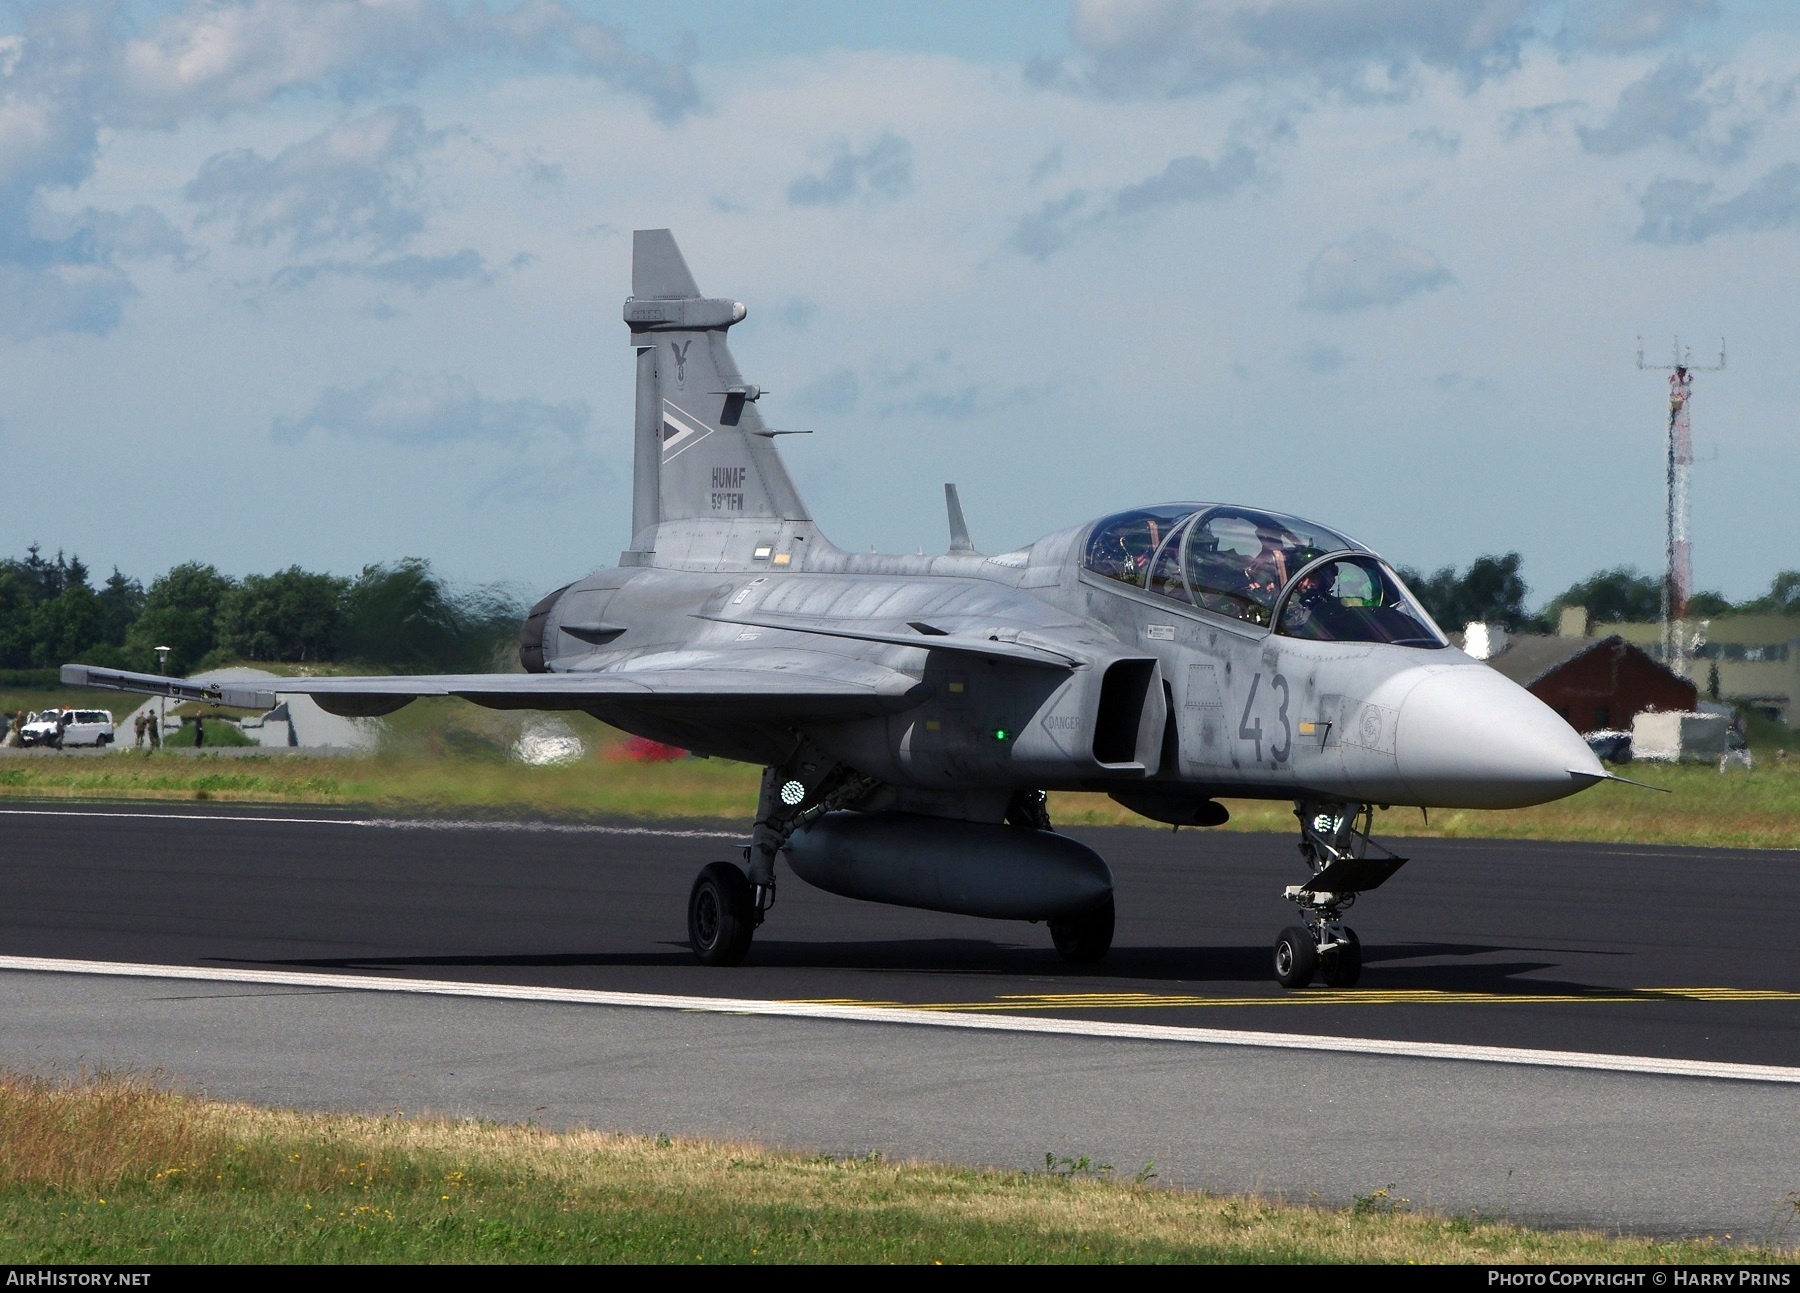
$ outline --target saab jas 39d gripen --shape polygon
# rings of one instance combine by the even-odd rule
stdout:
[[[623,308],[637,362],[632,542],[618,564],[545,595],[522,624],[523,674],[312,678],[278,683],[341,716],[382,716],[421,696],[454,696],[499,709],[578,710],[648,739],[765,767],[744,865],[716,860],[699,871],[687,907],[692,952],[706,965],[738,964],[775,902],[779,859],[807,883],[853,898],[1046,925],[1057,950],[1073,963],[1100,960],[1114,937],[1113,879],[1104,859],[1051,827],[1047,790],[1103,791],[1135,813],[1176,827],[1224,824],[1222,797],[1293,800],[1309,877],[1285,890],[1299,914],[1275,941],[1274,972],[1284,986],[1355,984],[1363,957],[1343,910],[1404,863],[1369,837],[1375,806],[1510,808],[1554,801],[1610,777],[1571,726],[1519,686],[1454,648],[1385,560],[1350,537],[1294,516],[1234,504],[1175,502],[1120,512],[994,556],[973,549],[953,485],[946,488],[951,543],[945,556],[853,554],[835,547],[808,515],[760,411],[762,391],[739,373],[726,342],[745,305],[702,295],[669,230],[635,233],[631,293]],[[272,708],[273,692],[68,665],[67,683]]]

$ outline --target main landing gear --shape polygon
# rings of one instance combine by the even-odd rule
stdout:
[[[823,755],[804,740],[782,764],[764,769],[751,844],[743,850],[745,868],[722,860],[702,868],[689,894],[688,915],[689,944],[700,963],[716,966],[738,965],[744,960],[754,935],[775,900],[775,857],[794,832],[831,811],[852,806],[866,797],[879,784]]]
[[[1299,907],[1301,922],[1281,930],[1274,947],[1275,976],[1284,988],[1306,988],[1317,975],[1327,987],[1343,989],[1355,986],[1362,969],[1361,945],[1354,931],[1343,922],[1343,911],[1353,905],[1359,893],[1378,888],[1407,861],[1374,842],[1369,835],[1373,817],[1373,805],[1304,800],[1295,805],[1302,832],[1300,851],[1314,870],[1307,883],[1286,887],[1285,896]]]

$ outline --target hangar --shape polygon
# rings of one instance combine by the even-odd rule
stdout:
[[[1699,700],[1695,684],[1675,674],[1646,652],[1616,633],[1601,637],[1578,637],[1523,635],[1511,637],[1501,651],[1488,657],[1486,663],[1542,700],[1580,732],[1630,729],[1634,715],[1644,710],[1693,711]]]

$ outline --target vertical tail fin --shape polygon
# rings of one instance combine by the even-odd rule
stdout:
[[[655,549],[657,531],[664,523],[700,519],[804,522],[810,520],[757,409],[761,389],[744,381],[727,347],[726,331],[746,316],[745,306],[732,300],[703,297],[669,230],[636,230],[633,247],[632,295],[623,310],[638,357],[632,548],[643,554]]]

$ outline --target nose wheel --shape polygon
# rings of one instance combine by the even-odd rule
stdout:
[[[1303,924],[1285,928],[1277,938],[1274,950],[1274,967],[1277,980],[1283,987],[1293,989],[1306,987],[1311,983],[1319,964],[1318,943],[1309,926]]]
[[[1310,881],[1286,888],[1285,896],[1300,908],[1301,923],[1285,928],[1276,940],[1273,959],[1276,980],[1287,989],[1305,988],[1317,977],[1329,988],[1346,989],[1356,985],[1362,971],[1362,949],[1356,933],[1343,922],[1343,912],[1353,904],[1359,894],[1378,887],[1407,862],[1369,837],[1373,806],[1301,801],[1296,808],[1302,831],[1300,850],[1314,870]]]

